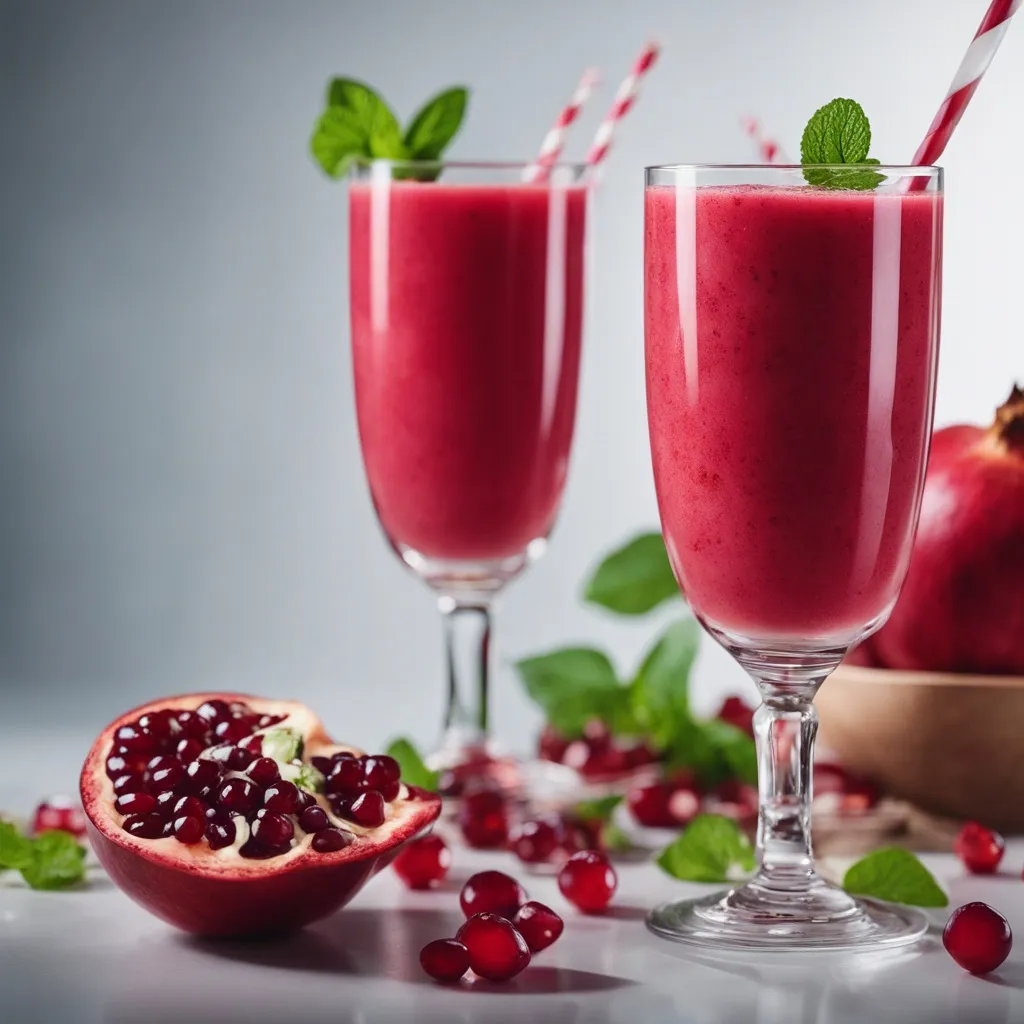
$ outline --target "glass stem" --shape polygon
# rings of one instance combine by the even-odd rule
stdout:
[[[491,661],[492,602],[489,598],[477,596],[471,598],[442,595],[438,601],[444,625],[448,679],[448,699],[444,725],[443,749],[455,750],[480,746],[486,740],[488,729],[488,701]]]

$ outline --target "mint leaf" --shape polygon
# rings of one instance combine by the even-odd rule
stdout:
[[[400,764],[402,781],[407,785],[414,786],[431,791],[436,791],[439,783],[439,773],[429,770],[412,742],[405,738],[399,738],[391,742],[385,753],[394,758]]]
[[[16,826],[9,822],[0,822],[0,869],[8,869],[21,870],[32,862],[32,841],[22,835]]]
[[[32,856],[30,862],[20,869],[25,880],[33,889],[46,890],[61,889],[80,882],[85,878],[85,850],[70,833],[55,830],[42,833],[32,843]]]
[[[692,765],[704,781],[714,784],[729,778],[736,778],[751,785],[757,785],[757,756],[755,742],[747,733],[729,723],[716,719],[698,722],[699,737],[698,742],[702,755],[702,763]]]
[[[335,78],[328,84],[327,107],[318,120],[311,141],[312,153],[327,174],[336,178],[344,176],[354,160],[376,158],[403,159],[408,157],[396,117],[381,97],[369,86],[352,79]]]
[[[667,749],[681,733],[687,731],[692,721],[688,698],[689,673],[699,647],[700,629],[694,618],[686,618],[670,624],[645,657],[632,684],[632,702],[634,713],[641,730],[658,749]]]
[[[700,815],[694,819],[681,836],[661,852],[657,859],[658,865],[671,876],[684,881],[705,882],[724,882],[733,880],[739,872],[748,873],[754,869],[754,855],[750,842],[733,820],[718,815]]]
[[[801,141],[801,162],[806,165],[823,164],[840,164],[853,165],[849,171],[839,171],[831,168],[809,167],[804,170],[804,177],[809,183],[820,187],[864,190],[874,188],[885,178],[882,174],[864,169],[864,165],[878,164],[877,160],[868,158],[871,140],[870,123],[862,107],[853,100],[838,98],[818,109],[807,123]]]
[[[637,536],[621,548],[611,553],[600,563],[585,587],[584,599],[620,614],[637,615],[648,612],[666,600],[679,596],[679,590],[669,562],[661,533],[648,533]]]
[[[637,733],[637,724],[632,712],[629,688],[620,684],[615,670],[607,656],[601,651],[589,648],[568,648],[518,661],[515,666],[531,699],[543,710],[547,721],[566,737],[574,738],[580,736],[587,721],[594,718],[603,720],[612,732],[619,735]]]
[[[615,809],[622,801],[624,796],[616,794],[577,803],[572,811],[572,816],[579,820],[587,822],[594,821],[607,822],[611,817]]]
[[[426,103],[414,117],[404,135],[404,146],[414,160],[437,160],[461,127],[468,104],[468,90],[463,87],[453,87],[441,92]]]
[[[923,907],[944,907],[948,905],[948,898],[924,864],[910,851],[895,846],[875,851],[853,864],[846,873],[842,887],[852,894],[866,896],[888,901]]]

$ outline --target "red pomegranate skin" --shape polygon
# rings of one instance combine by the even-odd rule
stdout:
[[[362,836],[342,851],[324,854],[309,850],[279,866],[272,860],[247,861],[240,858],[219,858],[206,851],[202,862],[189,859],[197,847],[183,847],[170,857],[159,844],[129,837],[107,814],[108,794],[104,794],[106,752],[116,728],[159,708],[191,709],[212,698],[241,701],[266,714],[299,708],[311,724],[305,732],[307,754],[334,745],[317,720],[300,705],[239,694],[206,693],[170,697],[129,711],[106,728],[91,748],[81,774],[81,792],[88,823],[88,834],[95,854],[116,885],[137,903],[166,922],[187,932],[212,937],[262,936],[295,930],[332,914],[349,902],[370,878],[391,863],[405,841],[425,832],[440,814],[441,802],[437,795],[411,787],[407,811],[372,835]]]
[[[1016,388],[989,429],[961,424],[938,431],[933,437],[918,530],[906,583],[886,625],[872,639],[871,650],[880,664],[893,669],[985,674],[1024,674],[1024,393]]]

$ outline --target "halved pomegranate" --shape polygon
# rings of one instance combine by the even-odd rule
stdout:
[[[374,874],[391,862],[405,841],[425,832],[441,813],[437,795],[401,784],[395,761],[332,742],[315,716],[301,704],[242,695],[202,693],[166,698],[129,711],[104,729],[89,752],[81,773],[81,793],[93,848],[110,877],[127,895],[162,919],[189,932],[211,936],[258,935],[295,929],[331,914],[348,902]]]

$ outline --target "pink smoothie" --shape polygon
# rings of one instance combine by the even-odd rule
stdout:
[[[842,643],[891,608],[906,571],[916,520],[931,420],[931,383],[937,355],[942,199],[928,193],[889,194],[790,187],[724,186],[677,192],[669,187],[649,187],[646,194],[645,305],[648,412],[655,477],[663,530],[675,572],[695,612],[715,628],[752,638]]]
[[[364,461],[378,517],[392,542],[430,558],[481,561],[514,556],[551,530],[564,486],[574,423],[581,341],[586,195],[584,187],[554,189],[541,184],[477,185],[401,182],[373,191],[369,185],[353,185],[350,194],[351,319],[357,413]]]

